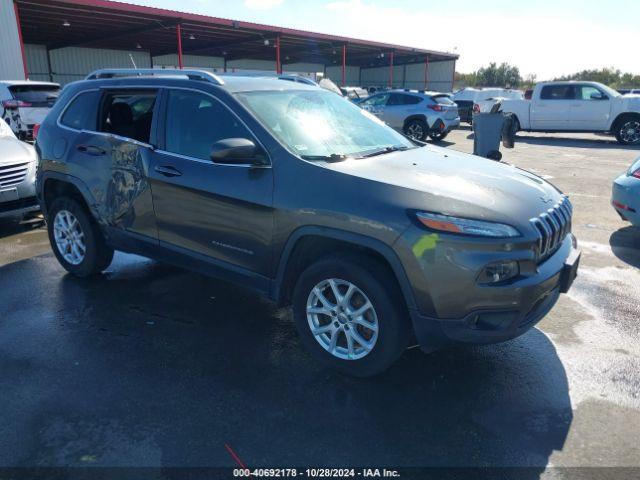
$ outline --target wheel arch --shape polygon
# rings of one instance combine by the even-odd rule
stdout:
[[[621,122],[626,118],[632,117],[639,118],[640,120],[640,112],[637,112],[627,111],[617,115],[611,124],[610,129],[611,131],[615,131],[619,124]]]
[[[415,115],[411,115],[404,120],[403,127],[403,132],[407,126],[409,122],[415,120],[419,120],[425,122],[427,126],[427,129],[431,128],[427,119],[426,115],[422,114],[413,114]]]
[[[40,187],[38,195],[42,211],[46,218],[51,203],[58,197],[64,195],[74,198],[80,202],[94,218],[97,218],[97,212],[95,206],[95,202],[89,190],[83,182],[77,178],[72,176],[55,172],[45,172],[40,181]]]
[[[379,240],[368,236],[327,227],[310,226],[300,228],[291,234],[282,250],[278,263],[275,279],[272,286],[271,296],[280,306],[289,305],[296,279],[303,270],[315,260],[329,253],[347,252],[370,256],[387,268],[395,281],[404,299],[407,308],[414,309],[416,304],[409,281],[398,257],[391,247]]]

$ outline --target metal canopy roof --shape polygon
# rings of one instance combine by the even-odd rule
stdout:
[[[130,50],[140,47],[155,56],[177,52],[176,26],[181,24],[182,54],[221,56],[228,60],[243,59],[275,60],[276,37],[280,37],[281,60],[283,64],[300,62],[319,63],[326,65],[342,65],[342,46],[346,44],[346,65],[368,67],[389,65],[389,54],[393,51],[393,65],[415,63],[444,61],[457,59],[458,55],[454,54],[383,43],[246,22],[104,0],[16,0],[24,43],[45,44],[50,49],[74,46]]]

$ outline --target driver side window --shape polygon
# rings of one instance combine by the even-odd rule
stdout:
[[[600,90],[595,87],[591,86],[585,86],[580,86],[581,93],[578,98],[581,100],[585,100],[594,101],[600,100],[607,99],[606,95],[601,92]]]
[[[363,102],[362,101],[362,105],[371,107],[378,106],[382,106],[386,105],[390,95],[388,94],[379,94],[381,95],[376,95],[370,98]]]
[[[168,94],[166,120],[165,151],[204,160],[210,160],[213,144],[221,140],[231,138],[242,138],[253,139],[253,135],[248,130],[233,113],[219,101],[207,95],[192,91],[170,90]]]

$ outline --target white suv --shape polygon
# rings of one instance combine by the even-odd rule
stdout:
[[[408,136],[417,140],[424,141],[429,137],[433,140],[438,141],[444,139],[449,132],[460,124],[460,120],[456,104],[450,99],[448,94],[427,91],[405,90],[392,90],[378,93],[359,103],[361,107],[377,116],[393,128],[402,132]]]
[[[56,83],[29,81],[0,81],[0,117],[9,125],[16,136],[21,140],[33,141],[33,128],[35,124],[41,124],[60,93],[60,85]]]

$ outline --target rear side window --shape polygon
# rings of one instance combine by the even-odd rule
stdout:
[[[110,92],[105,95],[101,108],[99,131],[109,133],[143,142],[149,144],[151,127],[157,95],[157,91],[130,91],[128,92]]]
[[[71,102],[61,117],[60,122],[64,126],[78,130],[85,130],[96,131],[97,107],[100,95],[99,91],[87,91],[76,96]]]
[[[231,138],[242,138],[253,139],[252,135],[236,116],[218,101],[207,95],[191,91],[171,90],[168,94],[168,99],[166,117],[165,149],[170,152],[204,160],[210,160],[213,144],[221,140]]]
[[[25,106],[38,107],[52,107],[59,95],[60,91],[60,87],[47,85],[14,85],[9,87],[8,87],[14,99],[25,103]]]
[[[422,98],[416,96],[410,95],[403,95],[403,103],[406,105],[414,105],[420,103],[422,100]]]
[[[546,100],[571,100],[575,99],[575,87],[572,85],[551,85],[549,86],[543,86],[541,93],[541,99]]]

